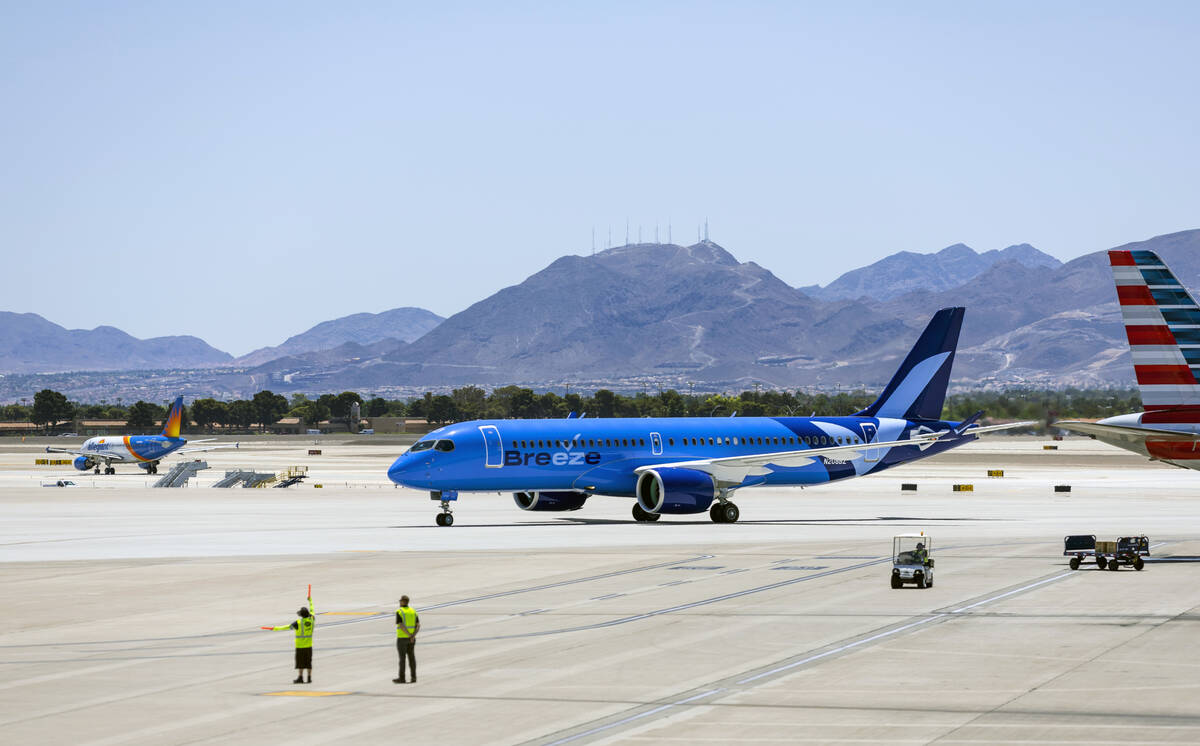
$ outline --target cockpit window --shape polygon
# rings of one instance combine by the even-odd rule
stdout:
[[[432,440],[423,440],[416,443],[411,447],[409,452],[418,452],[430,449],[434,447],[436,441]]]
[[[435,449],[444,452],[450,452],[455,449],[455,445],[452,440],[444,439],[436,440]]]

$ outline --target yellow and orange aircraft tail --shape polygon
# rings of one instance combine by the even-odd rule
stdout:
[[[162,435],[169,438],[180,438],[183,403],[183,396],[178,396],[173,404],[165,421]]]

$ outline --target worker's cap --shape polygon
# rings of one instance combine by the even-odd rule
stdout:
[[[920,549],[924,548],[924,543],[918,542],[916,546],[919,550]]]

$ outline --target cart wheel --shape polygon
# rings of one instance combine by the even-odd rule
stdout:
[[[916,585],[918,589],[925,589],[926,585],[924,574],[916,576]]]
[[[1140,556],[1134,559],[1133,566],[1135,570],[1140,571],[1144,568],[1144,561]]]
[[[891,578],[891,589],[899,589],[902,587],[903,583],[898,576],[894,575]]]
[[[931,577],[929,578],[928,578],[925,584],[925,587],[929,588],[933,587],[933,578]]]
[[[1080,558],[1076,556],[1070,559],[1069,564],[1071,570],[1077,570],[1080,565]]]
[[[1108,569],[1112,571],[1119,571],[1119,565],[1118,561],[1114,558],[1108,562]]]
[[[1100,556],[1096,556],[1096,562],[1100,570],[1106,569],[1107,564],[1107,558]]]

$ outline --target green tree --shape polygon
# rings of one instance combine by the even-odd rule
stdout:
[[[330,406],[331,415],[336,418],[340,418],[344,419],[350,417],[351,408],[353,403],[357,403],[361,406],[363,401],[360,395],[354,392],[349,391],[345,391],[336,396]]]
[[[458,417],[465,420],[481,419],[485,416],[487,405],[487,393],[482,389],[474,385],[452,390],[450,396],[455,405]]]
[[[193,402],[191,414],[199,428],[210,430],[214,424],[222,424],[227,421],[228,413],[227,404],[211,398],[198,399]]]
[[[366,416],[371,417],[380,417],[386,415],[388,408],[388,403],[383,397],[375,397],[367,402],[364,408]]]
[[[44,389],[34,395],[33,407],[30,414],[30,421],[37,425],[47,427],[61,420],[67,420],[72,418],[74,414],[74,408],[63,394],[50,389]]]
[[[263,430],[279,421],[288,410],[288,402],[286,398],[269,390],[263,390],[255,394],[252,400],[254,411],[254,421],[259,423]]]
[[[257,420],[257,412],[255,406],[251,401],[243,400],[235,400],[227,405],[229,424],[243,429],[248,428]]]
[[[433,424],[442,424],[453,421],[457,419],[457,409],[453,399],[449,396],[445,395],[439,395],[431,397],[425,414],[427,421]]]
[[[617,402],[617,397],[615,393],[606,389],[601,389],[596,391],[593,398],[596,406],[596,416],[601,417],[614,417],[616,414]]]
[[[127,428],[145,430],[154,427],[158,418],[157,408],[154,404],[139,400],[129,407],[126,423]]]

